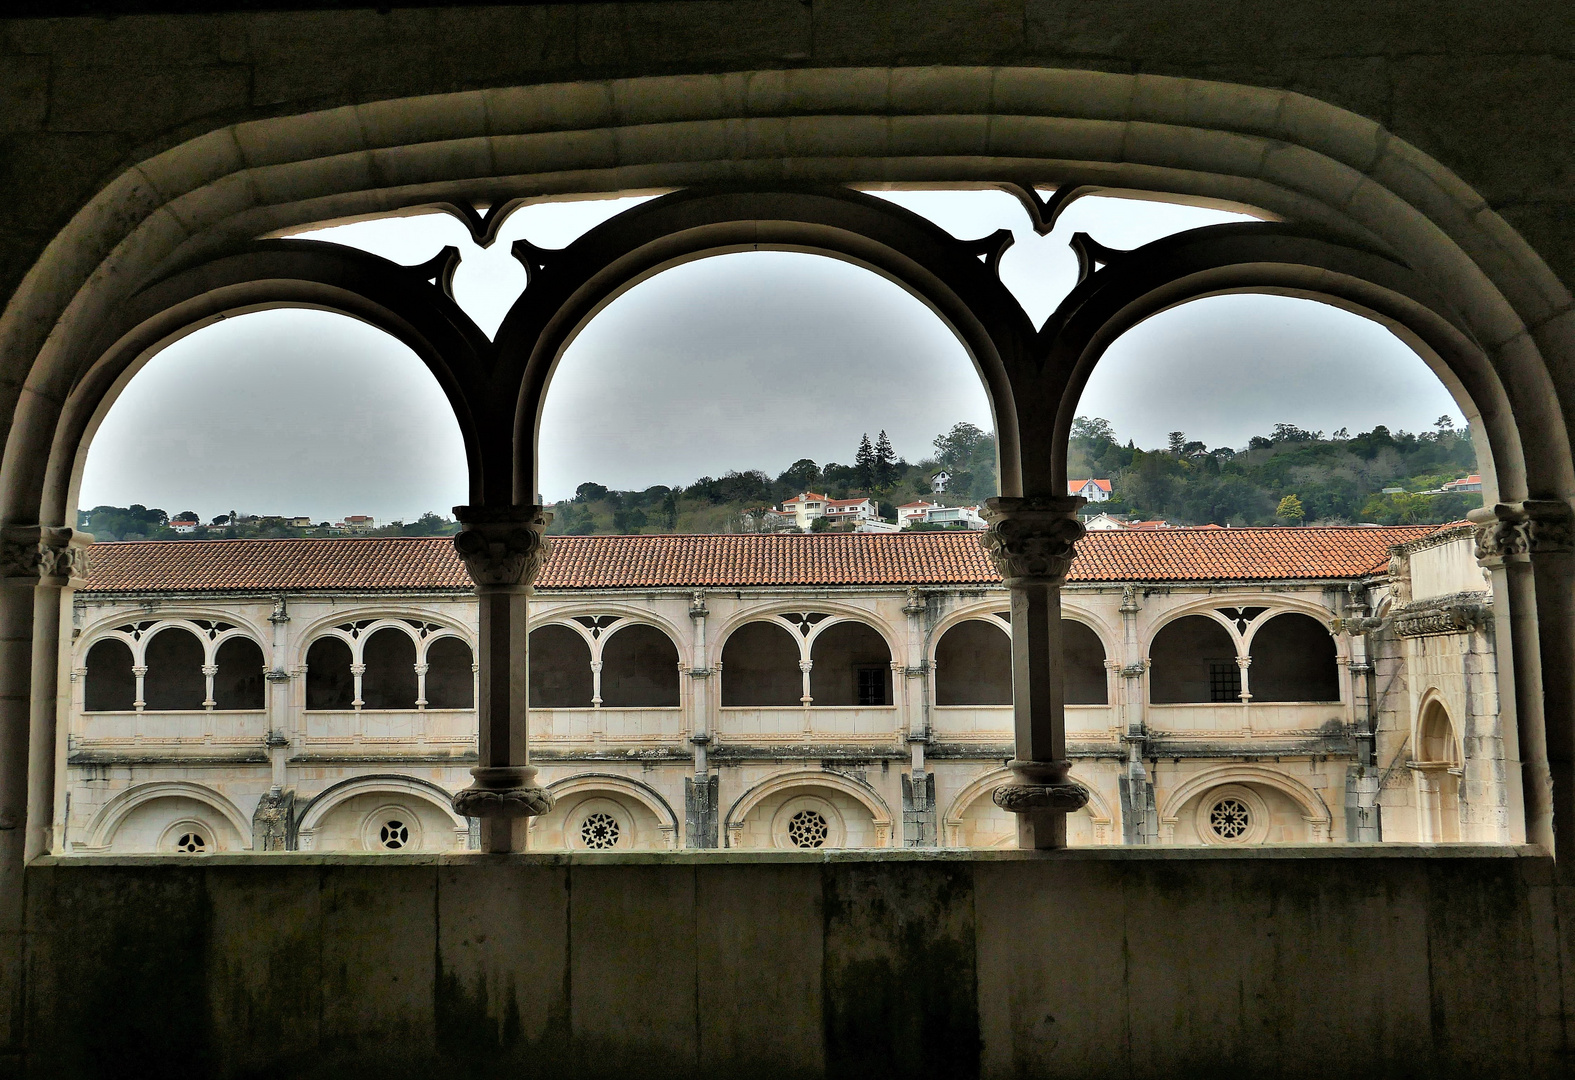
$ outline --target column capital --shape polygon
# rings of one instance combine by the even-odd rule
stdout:
[[[453,540],[454,549],[464,562],[468,573],[477,586],[530,587],[551,548],[544,531],[553,518],[541,505],[499,507],[477,506],[456,506],[453,511],[463,527]]]
[[[454,811],[461,816],[479,818],[503,817],[508,818],[541,816],[551,812],[554,800],[550,792],[535,783],[537,769],[530,766],[473,767],[470,771],[475,780],[472,786],[454,794],[451,799]]]
[[[1085,806],[1090,798],[1088,790],[1069,778],[1070,762],[1065,760],[1044,762],[1013,760],[1008,763],[1015,782],[998,787],[992,795],[992,802],[1008,812],[1022,814],[1043,810],[1074,812]]]
[[[1490,567],[1510,562],[1527,562],[1532,555],[1575,552],[1575,513],[1567,502],[1560,500],[1525,500],[1517,502],[1504,502],[1470,511],[1466,517],[1476,528],[1476,556],[1479,563]]]
[[[1076,513],[1087,501],[1079,497],[1038,496],[1029,498],[999,497],[986,500],[984,515],[989,524],[980,541],[998,566],[1006,586],[1036,584],[1062,584],[1076,552],[1075,544],[1086,532]]]
[[[7,525],[0,528],[0,577],[11,579],[25,579],[26,583],[49,585],[56,587],[79,586],[91,567],[88,546],[92,541],[92,535],[77,532],[69,528],[34,525]]]

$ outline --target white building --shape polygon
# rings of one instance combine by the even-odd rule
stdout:
[[[924,501],[901,505],[897,509],[899,527],[905,529],[915,524],[960,525],[970,529],[984,529],[987,524],[979,512],[979,506],[950,507]]]
[[[1068,481],[1068,494],[1072,496],[1080,496],[1092,503],[1108,501],[1112,495],[1112,482],[1107,479],[1078,479]]]
[[[1011,846],[1016,823],[990,800],[1014,745],[1008,597],[976,537],[958,533],[835,535],[557,537],[530,604],[531,754],[557,805],[532,825],[532,847]],[[1083,539],[1064,594],[1068,750],[1092,800],[1070,823],[1073,843],[1227,844],[1378,839],[1514,840],[1514,785],[1498,708],[1490,595],[1471,555],[1471,531],[1408,527],[1093,533]],[[474,591],[446,538],[104,543],[72,608],[69,747],[57,851],[442,850],[468,846],[471,827],[449,807],[476,760]]]

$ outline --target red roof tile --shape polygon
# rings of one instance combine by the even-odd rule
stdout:
[[[536,584],[541,589],[860,585],[990,584],[1000,581],[975,532],[857,534],[600,536],[553,537],[553,550]],[[322,539],[153,541],[96,544],[91,550],[93,564],[84,593],[228,591],[389,591],[466,589],[471,584],[448,538]],[[1146,532],[1099,531],[1083,538],[1069,578],[1073,582],[1272,580],[1347,578],[1383,570],[1390,546],[1429,535],[1435,526],[1400,527],[1180,529]]]

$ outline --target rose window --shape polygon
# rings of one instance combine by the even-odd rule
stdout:
[[[790,818],[787,828],[788,836],[794,845],[800,848],[809,849],[824,847],[829,837],[829,826],[824,816],[817,811],[806,809],[796,813]]]
[[[1216,803],[1211,809],[1209,815],[1209,826],[1218,838],[1225,841],[1239,841],[1245,838],[1252,824],[1250,810],[1242,800],[1232,797],[1227,797]]]
[[[612,848],[616,846],[620,838],[621,828],[616,818],[606,812],[596,812],[587,816],[582,823],[580,830],[581,839],[587,848],[599,850]]]
[[[400,820],[389,820],[383,824],[380,830],[380,842],[385,849],[397,850],[407,846],[409,839],[409,828]]]
[[[203,853],[207,843],[201,834],[194,832],[180,834],[175,846],[177,851],[188,853]]]

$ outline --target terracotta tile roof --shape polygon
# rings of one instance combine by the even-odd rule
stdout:
[[[558,537],[536,585],[544,589],[948,584],[986,584],[1000,581],[975,532]],[[94,546],[86,593],[465,590],[471,584],[447,537],[109,542]],[[1149,532],[1093,531],[1082,540],[1069,579],[1074,582],[1269,580],[1348,578],[1383,570],[1391,547],[1436,532],[1435,526],[1357,528],[1175,529]]]

